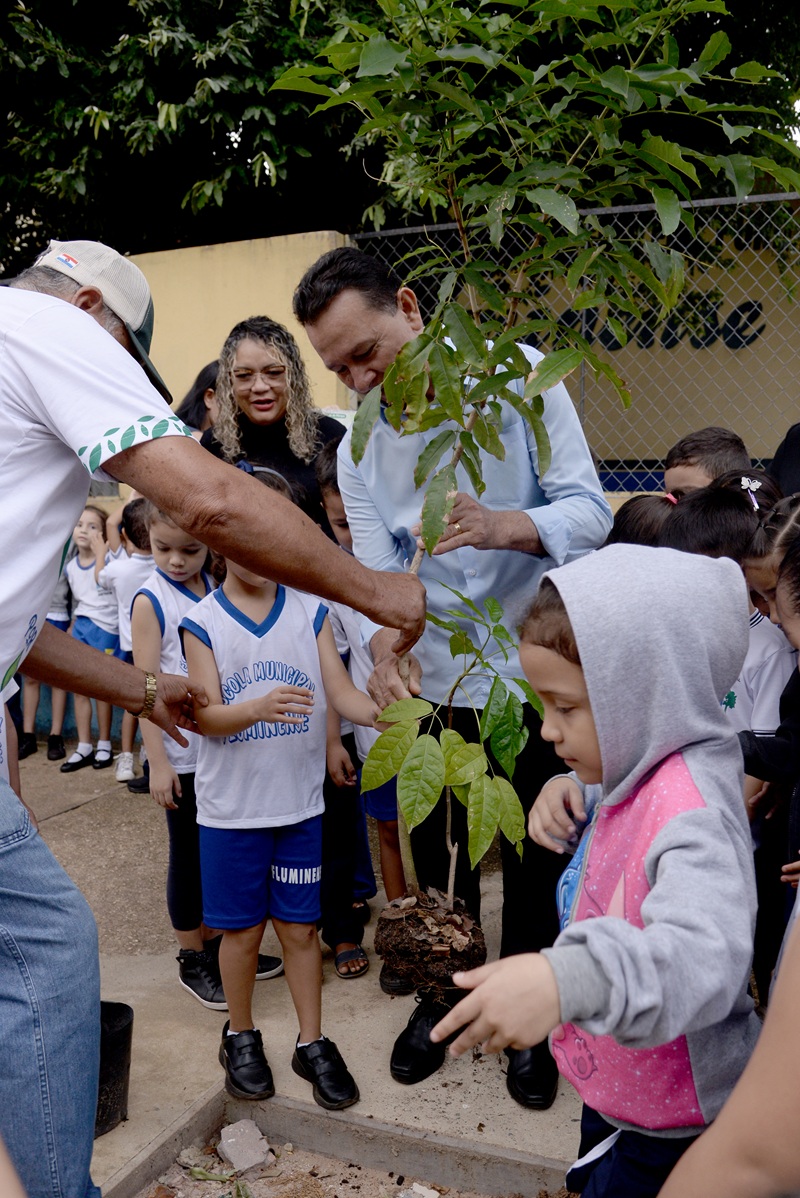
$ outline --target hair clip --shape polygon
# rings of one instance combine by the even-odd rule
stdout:
[[[678,499],[671,493],[665,493],[665,497],[668,501],[674,505],[678,505]]]
[[[746,476],[742,476],[741,481],[741,488],[747,491],[755,511],[759,511],[759,505],[755,493],[762,485],[761,481],[750,478]]]

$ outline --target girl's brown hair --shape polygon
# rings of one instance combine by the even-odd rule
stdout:
[[[573,630],[564,604],[560,594],[555,586],[548,578],[543,578],[537,594],[520,627],[519,632],[521,642],[539,646],[551,650],[572,663],[580,666],[581,662]]]

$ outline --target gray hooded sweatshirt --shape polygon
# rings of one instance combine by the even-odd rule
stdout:
[[[693,1134],[716,1116],[746,1064],[760,1028],[747,993],[756,905],[751,842],[743,801],[741,751],[719,703],[740,672],[748,644],[748,604],[742,571],[731,561],[638,546],[614,545],[547,574],[560,593],[573,626],[602,756],[602,797],[560,887],[563,930],[547,956],[557,977],[563,1023],[550,1040],[559,1069],[588,1103],[614,1125],[666,1136]]]

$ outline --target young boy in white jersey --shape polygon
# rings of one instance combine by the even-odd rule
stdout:
[[[292,1070],[312,1084],[314,1100],[326,1109],[344,1109],[359,1100],[358,1088],[335,1044],[321,1034],[321,953],[316,924],[320,917],[321,835],[326,744],[326,700],[351,721],[371,726],[379,709],[353,686],[337,652],[325,606],[313,597],[282,587],[226,560],[227,576],[219,589],[202,601],[180,626],[190,675],[206,688],[209,704],[195,715],[203,735],[198,751],[197,792],[205,920],[225,930],[218,958],[229,1011],[219,1052],[228,1092],[240,1098],[265,1099],[275,1093],[272,1075],[251,1010],[257,951],[268,917],[272,920],[284,952],[286,974],[299,1022],[299,1035],[292,1060]]]
[[[84,508],[72,537],[78,551],[63,567],[73,598],[73,621],[72,636],[79,641],[107,654],[120,656],[117,605],[112,593],[97,584],[96,571],[98,563],[104,564],[106,551],[106,516],[102,509],[90,504]],[[97,748],[93,751],[91,737],[92,700],[82,695],[74,695],[74,708],[79,742],[74,751],[60,767],[62,773],[70,773],[90,765],[99,770],[113,765],[111,738],[112,704],[96,700],[98,732]]]
[[[749,829],[742,800],[742,764],[738,741],[718,701],[742,669],[748,638],[747,596],[742,572],[732,561],[620,543],[547,573],[522,627],[520,655],[526,676],[544,704],[542,734],[572,772],[545,785],[531,812],[528,829],[537,842],[560,853],[579,842],[574,858],[559,880],[557,898],[562,930],[552,948],[504,959],[452,979],[470,992],[431,1033],[436,1042],[458,1032],[450,1051],[455,1057],[481,1042],[491,1051],[536,1043],[549,1033],[557,1066],[584,1099],[580,1156],[567,1177],[567,1188],[592,1198],[654,1198],[678,1158],[716,1116],[748,1061],[760,1027],[747,991],[756,900]],[[588,791],[596,800],[587,823]]]
[[[133,661],[131,630],[131,607],[135,596],[140,587],[153,572],[154,560],[151,552],[149,531],[144,519],[145,499],[138,498],[131,501],[122,509],[118,531],[121,552],[118,556],[108,555],[104,565],[97,564],[96,573],[97,585],[113,593],[117,604],[120,645],[120,656],[129,662]],[[115,775],[117,781],[126,782],[134,779],[133,750],[138,720],[129,712],[125,711],[122,718],[121,737],[121,752],[116,760]],[[107,523],[110,530],[111,518]]]

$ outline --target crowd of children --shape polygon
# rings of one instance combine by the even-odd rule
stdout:
[[[562,931],[553,949],[511,957],[454,979],[468,994],[431,1034],[458,1055],[471,1046],[524,1048],[549,1035],[556,1062],[584,1099],[580,1149],[567,1185],[586,1195],[656,1195],[681,1156],[720,1112],[753,1053],[800,877],[800,495],[783,498],[771,476],[753,468],[740,437],[711,427],[682,438],[666,456],[663,493],[634,496],[619,508],[606,547],[547,574],[521,627],[521,661],[545,708],[543,731],[568,771],[545,786],[531,811],[529,833],[538,844],[573,856],[556,893]],[[241,1098],[267,1099],[275,1087],[251,1006],[254,981],[285,972],[299,1022],[291,1064],[325,1109],[343,1109],[358,1100],[358,1087],[335,1044],[322,1034],[320,935],[333,952],[336,973],[348,981],[364,975],[370,963],[362,944],[366,900],[377,892],[366,832],[366,812],[377,820],[381,878],[388,900],[405,893],[394,787],[361,795],[358,772],[374,738],[378,709],[364,691],[372,667],[355,612],[287,589],[230,561],[212,563],[205,547],[147,501],[135,498],[108,515],[89,503],[74,530],[75,555],[66,562],[73,636],[148,670],[190,674],[208,696],[185,748],[147,722],[140,729],[149,763],[149,792],[165,810],[169,837],[167,907],[178,944],[179,983],[206,1007],[229,1012],[218,1052],[229,1092]],[[65,772],[112,765],[111,709],[97,703],[98,742],[91,744],[91,701],[75,698],[78,745],[60,767]],[[316,478],[328,523],[343,552],[353,552],[331,442],[316,456]],[[133,779],[136,720],[125,714],[116,777]],[[21,757],[35,750],[35,687],[27,683]],[[48,758],[63,756],[63,705],[55,695]],[[259,953],[267,919],[273,922],[285,961]],[[290,484],[257,467],[254,479],[293,495]],[[49,618],[67,626],[66,594],[57,594]],[[388,994],[400,992],[383,970],[380,984]]]

